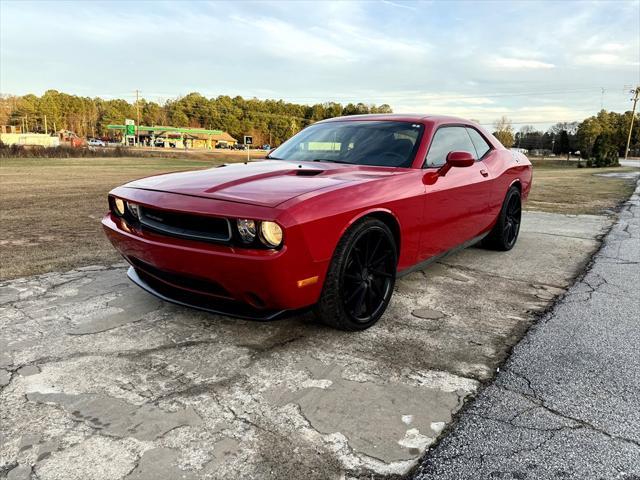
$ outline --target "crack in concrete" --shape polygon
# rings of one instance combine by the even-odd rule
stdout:
[[[495,278],[521,283],[530,286],[535,287],[536,285],[544,287],[549,287],[558,289],[562,290],[566,290],[566,285],[563,286],[549,283],[540,283],[540,282],[533,284],[528,280],[507,276],[505,276],[471,267],[443,262],[435,262],[437,264],[463,271],[476,273],[486,277]]]
[[[584,236],[583,237],[571,235],[562,234],[546,232],[536,231],[530,231],[529,233],[552,236],[557,237],[567,238],[579,240],[593,240],[594,238],[594,237],[590,237]],[[599,235],[595,237],[595,241],[596,240],[600,240],[603,236],[604,238],[604,234],[599,234]]]
[[[134,349],[110,352],[95,352],[81,351],[75,352],[62,356],[46,356],[4,368],[9,371],[14,372],[26,366],[36,366],[45,365],[51,363],[59,363],[82,358],[98,357],[117,358],[139,358],[159,352],[187,347],[202,345],[211,345],[223,343],[219,340],[207,339],[201,340],[193,340],[163,344],[145,349],[140,350]]]
[[[294,337],[284,339],[275,343],[255,345],[249,344],[238,344],[238,348],[243,348],[254,351],[248,358],[248,363],[242,366],[242,371],[235,373],[231,376],[210,382],[198,383],[192,384],[180,390],[176,390],[152,398],[148,401],[156,404],[161,401],[177,398],[189,398],[212,392],[221,388],[227,387],[247,379],[248,377],[244,370],[248,369],[262,358],[270,355],[280,349],[300,339],[307,338],[303,335],[299,335]],[[193,346],[205,344],[214,344],[219,342],[193,340],[193,341],[180,342],[179,346]],[[149,350],[160,351],[165,350],[164,345]]]
[[[178,427],[202,424],[202,419],[193,408],[187,407],[181,410],[171,411],[166,411],[148,402],[138,405],[127,402],[122,399],[101,394],[75,394],[30,392],[24,395],[28,401],[52,406],[71,418],[75,422],[80,422],[104,437],[117,438],[133,437],[141,441],[150,441],[159,439]]]
[[[63,278],[69,276],[73,276],[73,278],[66,279],[58,283],[44,286],[42,291],[29,296],[25,298],[20,298],[6,302],[0,303],[0,307],[11,306],[16,303],[38,300],[44,297],[53,290],[83,279],[85,274],[89,272],[104,272],[120,270],[126,270],[127,266],[117,265],[111,266],[95,266],[100,268],[93,270],[73,270],[65,272],[61,274],[54,272],[45,273],[34,277],[26,277],[15,279],[10,279],[0,283],[0,288],[9,286],[16,283],[21,283],[22,280],[26,286],[31,282],[36,282],[56,274]]]

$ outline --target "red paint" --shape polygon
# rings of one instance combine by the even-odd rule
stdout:
[[[113,190],[110,194],[148,206],[171,211],[214,216],[276,221],[283,228],[284,244],[280,250],[251,249],[181,239],[140,230],[124,224],[123,220],[109,213],[103,219],[104,230],[114,246],[127,258],[133,256],[161,270],[214,281],[223,286],[231,298],[242,301],[251,293],[262,299],[267,309],[295,309],[314,304],[318,299],[329,263],[339,239],[351,224],[366,215],[381,215],[398,226],[400,248],[398,272],[485,233],[492,228],[508,188],[515,183],[519,183],[524,201],[530,190],[532,174],[531,165],[524,155],[507,150],[488,132],[471,122],[451,117],[396,115],[374,115],[332,119],[327,121],[400,120],[424,124],[425,131],[411,169],[326,163],[291,162],[276,160],[232,165],[206,170],[168,174],[135,181]],[[437,168],[422,168],[433,135],[438,128],[447,125],[471,125],[484,136],[493,149],[479,161],[469,162],[465,155],[457,152],[445,174]],[[319,277],[318,282],[299,288],[297,282],[315,276]]]

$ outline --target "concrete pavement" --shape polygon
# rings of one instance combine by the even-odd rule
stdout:
[[[416,480],[440,479],[609,479],[636,480],[640,477],[640,186],[620,213],[618,223],[614,226],[584,277],[579,280],[549,314],[542,319],[515,348],[493,384],[486,388],[459,417],[459,422],[435,449],[427,455],[416,476]]]
[[[400,280],[388,312],[376,327],[361,333],[337,332],[315,323],[308,316],[267,323],[254,323],[217,316],[164,304],[127,281],[124,266],[86,268],[0,283],[0,477],[75,480],[185,478],[346,478],[407,473],[448,424],[468,396],[492,375],[535,318],[580,274],[610,223],[609,217],[528,213],[524,215],[522,235],[516,248],[506,254],[471,248]]]

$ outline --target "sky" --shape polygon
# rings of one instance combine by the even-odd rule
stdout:
[[[388,103],[394,111],[458,115],[488,124],[505,114],[516,126],[524,124],[547,125],[562,121],[582,120],[603,108],[620,112],[631,109],[629,89],[640,83],[640,0],[592,2],[584,1],[406,1],[397,0],[324,2],[217,2],[195,1],[158,2],[28,1],[0,0],[0,94],[41,94],[50,88],[82,96],[134,99],[137,88],[144,98],[160,102],[196,91],[208,97],[223,95],[281,99],[299,103],[342,102]]]

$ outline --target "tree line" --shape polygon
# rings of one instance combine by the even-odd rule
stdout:
[[[70,130],[81,136],[104,137],[110,135],[106,125],[123,123],[126,118],[137,119],[139,113],[141,125],[161,125],[224,130],[240,141],[244,135],[252,135],[255,143],[277,145],[313,122],[337,116],[372,113],[392,113],[391,107],[386,104],[378,105],[328,102],[311,105],[305,105],[276,100],[223,96],[208,98],[196,92],[160,104],[142,99],[137,104],[121,99],[109,99],[84,97],[48,90],[42,95],[0,96],[0,124],[21,125],[29,131],[36,132]],[[544,132],[530,125],[524,125],[516,132],[510,120],[504,116],[494,123],[494,135],[508,148],[514,147],[563,155],[576,154],[596,165],[608,165],[617,162],[618,156],[623,156],[632,112],[619,113],[602,110],[597,114],[580,122],[557,123]],[[637,114],[631,139],[631,155],[640,156],[640,119]]]
[[[347,115],[373,113],[392,113],[392,108],[388,104],[376,105],[328,102],[311,105],[296,104],[279,100],[261,100],[254,98],[246,99],[240,96],[222,96],[207,98],[195,92],[176,99],[168,100],[161,104],[143,99],[132,103],[122,99],[107,99],[76,96],[48,89],[41,97],[31,94],[20,96],[3,96],[0,100],[0,124],[21,125],[31,132],[44,132],[46,126],[48,132],[70,130],[80,136],[105,137],[109,135],[107,124],[123,124],[125,119],[137,119],[139,111],[141,125],[159,125],[224,130],[240,141],[244,135],[252,135],[256,144],[268,143],[277,145],[311,123],[328,118]]]
[[[624,157],[632,114],[631,111],[620,113],[602,110],[597,114],[587,118],[581,122],[567,122],[557,123],[545,131],[538,130],[533,125],[524,125],[516,132],[509,118],[503,117],[494,123],[494,135],[508,148],[512,147],[525,149],[531,152],[537,150],[543,153],[552,153],[556,155],[563,155],[578,154],[581,158],[586,160],[588,166],[602,166],[617,165],[619,157]],[[636,114],[632,131],[629,155],[634,156],[640,156],[640,115]]]

